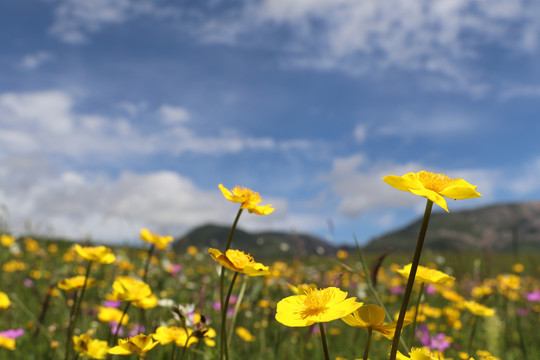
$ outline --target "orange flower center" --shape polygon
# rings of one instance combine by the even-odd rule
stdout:
[[[226,257],[234,264],[234,266],[240,269],[243,269],[246,265],[254,262],[254,259],[248,254],[246,254],[242,251],[229,249],[226,253]]]
[[[428,172],[422,171],[418,175],[420,181],[426,189],[432,190],[436,192],[439,192],[445,189],[448,184],[451,180],[449,177],[443,174],[436,174],[432,172]]]
[[[330,293],[325,290],[321,290],[311,289],[306,292],[306,297],[304,300],[304,304],[305,308],[301,312],[302,318],[306,318],[312,316],[316,316],[320,314],[325,312],[328,308],[327,304],[330,300]]]

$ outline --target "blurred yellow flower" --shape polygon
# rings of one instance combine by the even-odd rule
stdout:
[[[138,334],[140,335],[126,339],[119,339],[118,341],[119,345],[114,347],[109,350],[109,354],[118,355],[126,355],[135,354],[140,357],[144,357],[148,351],[149,351],[159,344],[159,341],[154,342],[151,335]]]
[[[5,247],[10,247],[15,241],[14,237],[10,235],[6,234],[2,234],[1,236],[0,234],[0,244]]]
[[[436,174],[432,172],[421,171],[417,173],[408,173],[402,176],[389,175],[383,178],[384,181],[398,190],[408,191],[416,195],[425,197],[441,207],[448,212],[446,200],[443,197],[454,199],[468,199],[483,196],[474,190],[478,187],[473,185],[462,179],[451,179],[447,176],[443,174]]]
[[[135,301],[132,302],[133,305],[139,308],[143,309],[147,309],[156,307],[158,304],[158,298],[154,294],[150,294],[150,295],[139,300]]]
[[[389,339],[393,339],[397,322],[395,321],[386,324],[382,324],[385,318],[385,313],[383,308],[377,305],[364,305],[352,313],[340,319],[352,327],[371,328],[374,332],[378,332]],[[404,321],[404,326],[410,324],[409,320]]]
[[[253,336],[249,330],[243,327],[239,326],[240,327],[236,327],[235,332],[243,341],[247,342],[251,342],[255,341],[255,337]]]
[[[309,290],[303,295],[296,295],[287,297],[281,300],[277,305],[277,312],[275,317],[277,321],[287,326],[294,327],[298,327],[309,326],[315,323],[332,321],[343,317],[353,312],[363,305],[361,303],[357,303],[355,298],[347,298],[347,293],[335,287],[329,287],[318,290]]]
[[[92,247],[82,247],[76,243],[75,250],[79,256],[89,261],[94,261],[103,264],[109,264],[115,261],[115,256],[111,253],[111,249],[104,246]]]
[[[245,274],[249,276],[256,276],[267,275],[269,274],[268,267],[254,261],[253,257],[248,254],[245,254],[243,251],[228,249],[224,255],[218,250],[210,247],[209,252],[214,260],[230,270]]]
[[[524,265],[520,263],[517,263],[512,266],[512,271],[518,273],[522,273],[524,270]]]
[[[105,307],[99,306],[98,308],[98,312],[97,316],[99,321],[107,323],[111,321],[113,321],[117,323],[120,323],[120,319],[122,319],[122,321],[121,325],[125,325],[129,322],[129,318],[128,314],[124,314],[123,319],[122,317],[123,311],[120,310],[115,308]]]
[[[59,281],[57,285],[61,290],[68,291],[77,290],[83,287],[85,280],[85,276],[80,275],[73,277],[64,279]],[[96,282],[93,278],[88,278],[86,286],[87,288],[91,286]]]
[[[193,336],[193,331],[188,328],[187,330],[181,327],[172,326],[168,327],[163,326],[156,328],[153,338],[158,341],[163,345],[173,342],[177,345],[183,347],[189,347],[193,344],[198,342],[197,337]]]
[[[3,271],[10,273],[24,270],[28,267],[27,264],[22,262],[14,259],[4,263],[2,267]]]
[[[261,197],[258,193],[246,188],[237,186],[231,191],[227,189],[221,184],[218,185],[220,189],[226,199],[233,202],[241,203],[241,209],[247,209],[250,213],[254,213],[258,215],[266,215],[272,213],[275,209],[271,207],[272,205],[259,206],[258,204],[262,201]]]
[[[154,244],[158,249],[163,250],[167,247],[168,244],[174,240],[173,236],[163,236],[156,234],[150,233],[149,229],[143,228],[140,233],[140,236],[141,240]]]
[[[423,349],[413,348],[410,353],[409,352],[410,357],[408,357],[402,354],[398,351],[397,353],[396,360],[437,360],[439,359],[435,358],[429,350]]]
[[[120,300],[124,301],[135,302],[140,301],[150,296],[152,293],[149,285],[142,281],[140,281],[128,276],[118,276],[113,283],[113,293],[105,296],[109,300]]]
[[[343,260],[347,259],[349,254],[348,253],[346,250],[338,250],[336,255],[337,257],[338,258]]]
[[[482,316],[489,317],[494,315],[495,314],[495,310],[473,301],[465,301],[464,304],[466,309],[470,311],[473,314],[478,316]]]
[[[85,355],[91,358],[96,359],[106,359],[109,349],[106,341],[91,338],[90,334],[86,333],[79,336],[73,336],[74,350],[80,355]]]
[[[0,335],[0,347],[2,347],[6,348],[10,350],[15,350],[15,339],[13,339]]]
[[[26,251],[31,252],[36,252],[40,250],[39,243],[34,239],[29,237],[24,239],[25,247]]]
[[[7,309],[11,304],[11,303],[8,296],[3,292],[0,291],[0,310],[3,309]]]
[[[188,246],[186,251],[190,256],[194,256],[198,254],[198,250],[196,246],[190,245],[192,246]]]
[[[436,284],[452,284],[455,280],[455,278],[440,271],[434,269],[430,269],[424,266],[418,265],[417,271],[415,277],[416,282]],[[408,278],[409,276],[412,264],[407,264],[403,269],[399,269],[395,271],[404,277],[404,278]]]

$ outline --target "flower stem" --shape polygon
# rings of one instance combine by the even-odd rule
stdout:
[[[323,348],[325,359],[326,360],[330,360],[328,349],[325,332],[323,323],[319,322],[319,326],[320,332]]]
[[[226,328],[226,319],[227,311],[229,304],[229,302],[236,279],[239,273],[235,272],[232,279],[224,302],[224,306],[221,309],[222,313],[221,334],[220,359],[222,360],[225,356],[225,359],[229,360],[228,351],[227,341]]]
[[[365,258],[361,249],[358,243],[357,236],[353,235],[358,253],[365,273],[365,279],[368,286],[378,304],[382,307],[385,312],[386,317],[392,321],[394,321],[394,317],[390,314],[387,308],[384,303],[378,295],[377,291],[371,279]],[[406,346],[405,341],[400,337],[400,344],[405,348]]]
[[[408,347],[411,348],[413,340],[414,340],[416,333],[417,319],[419,311],[419,308],[425,285],[422,281],[417,300],[415,312],[412,327],[412,332],[409,340]]]
[[[142,279],[143,279],[143,282],[146,282],[146,280],[148,273],[149,267],[153,253],[154,249],[155,249],[155,245],[152,243],[149,248],[147,255],[147,257],[144,272]]]
[[[410,272],[400,310],[396,326],[389,359],[391,360],[395,360],[396,358],[401,332],[403,325],[406,311],[408,306],[420,258],[423,245],[425,238],[433,204],[432,200],[427,200],[425,211],[412,262]]]
[[[371,339],[373,330],[374,329],[370,327],[370,328],[366,329],[368,330],[368,336],[367,340],[363,357],[363,360],[367,360],[368,358],[369,351],[370,347]]]
[[[68,327],[66,343],[65,352],[65,359],[67,360],[69,357],[71,349],[72,339],[74,329],[77,316],[80,312],[80,308],[85,292],[91,268],[92,261],[88,261],[86,269],[85,278],[82,288],[79,296],[75,295],[73,301],[73,303],[70,315],[70,321]]]
[[[225,253],[230,247],[235,230],[240,217],[243,210],[244,209],[240,208],[237,214],[229,233],[224,251],[222,252]],[[220,280],[220,305],[222,309],[223,307],[224,289],[224,281],[225,267],[223,266],[221,267]]]
[[[123,312],[116,329],[114,335],[113,340],[111,345],[113,345],[116,343],[120,327],[122,326],[122,322],[131,304],[131,302],[127,302]]]

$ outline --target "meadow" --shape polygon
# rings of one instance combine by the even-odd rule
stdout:
[[[240,250],[189,247],[179,254],[166,249],[174,238],[151,233],[143,228],[139,248],[110,248],[93,244],[81,244],[24,237],[16,238],[6,233],[0,237],[0,359],[119,359],[123,358],[172,359],[389,359],[401,307],[410,286],[410,301],[405,307],[397,359],[503,359],[507,360],[540,359],[540,336],[536,328],[540,312],[540,288],[538,255],[430,253],[421,254],[417,275],[409,282],[415,255],[406,253],[374,254],[341,251],[326,256],[276,259],[254,259]],[[225,192],[226,199],[242,204],[227,240],[229,245],[243,209],[261,216],[271,212],[270,206],[259,206],[260,198],[257,193],[251,209],[243,193]]]

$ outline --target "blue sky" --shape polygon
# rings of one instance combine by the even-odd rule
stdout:
[[[420,0],[409,2],[394,0],[253,0],[249,1],[81,0],[25,0],[0,2],[0,139],[0,199],[3,221],[10,231],[110,242],[135,240],[141,227],[177,236],[202,223],[231,224],[238,206],[223,199],[217,186],[220,182],[230,188],[237,184],[254,189],[277,209],[271,216],[244,215],[239,225],[249,230],[277,230],[312,233],[339,243],[351,242],[353,232],[362,242],[412,221],[423,212],[424,200],[391,188],[380,179],[385,175],[428,170],[463,178],[477,186],[484,198],[449,202],[450,211],[504,202],[537,200],[540,195],[540,120],[540,3],[524,0]]]

